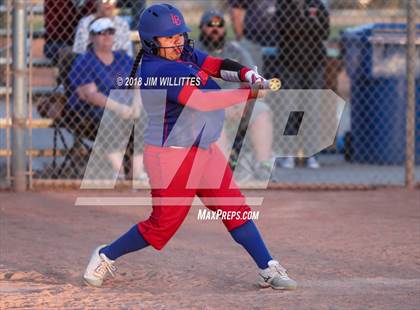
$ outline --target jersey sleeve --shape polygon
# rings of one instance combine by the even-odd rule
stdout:
[[[220,78],[220,73],[221,67],[223,60],[219,58],[213,57],[202,51],[198,49],[194,49],[194,51],[192,57],[193,62],[202,70],[204,71],[211,76],[214,77]]]
[[[134,64],[134,59],[130,56],[124,51],[121,51],[122,55],[121,57],[122,59],[122,63],[124,67],[125,77],[129,77],[133,66]]]
[[[206,59],[209,55],[205,52],[196,48],[194,48],[193,55],[193,62],[199,66],[201,68],[203,65]]]
[[[88,84],[94,82],[93,72],[91,69],[93,64],[88,60],[89,56],[88,54],[81,54],[83,55],[78,55],[74,61],[69,75],[69,79],[72,87],[75,89],[82,85]]]
[[[187,65],[179,63],[173,63],[165,66],[156,72],[156,76],[159,84],[159,88],[163,88],[167,89],[167,99],[173,102],[182,103],[180,99],[180,95],[184,87],[189,87],[184,83],[183,85],[180,81],[184,78],[195,77],[192,71]]]

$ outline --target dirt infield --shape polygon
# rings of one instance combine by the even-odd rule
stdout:
[[[296,291],[288,293],[255,287],[256,271],[254,264],[239,245],[235,244],[219,221],[197,221],[198,207],[193,207],[185,223],[164,250],[159,252],[150,248],[123,257],[117,262],[118,272],[116,279],[110,279],[99,289],[83,286],[81,276],[93,247],[102,242],[109,242],[140,219],[144,219],[150,211],[149,207],[85,206],[73,206],[77,196],[87,196],[86,192],[35,192],[22,194],[0,193],[0,295],[0,309],[14,308],[55,309],[233,309],[237,308],[252,309],[420,309],[420,192],[393,189],[353,192],[292,192],[288,191],[246,192],[248,197],[265,196],[264,206],[252,208],[260,211],[260,218],[256,222],[274,256],[287,267],[291,276],[297,280],[300,286]],[[146,195],[145,192],[127,195]],[[118,195],[128,196],[119,191]]]

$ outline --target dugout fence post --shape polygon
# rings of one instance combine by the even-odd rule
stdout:
[[[415,108],[416,100],[415,96],[416,62],[416,0],[407,0],[407,75],[407,99],[406,122],[406,153],[405,176],[405,184],[408,189],[413,189],[415,185],[415,173],[414,169],[415,165]]]
[[[13,61],[13,88],[12,92],[13,100],[12,129],[12,163],[13,187],[16,192],[21,192],[25,191],[27,187],[26,166],[26,158],[25,135],[27,116],[27,67],[26,62],[27,56],[26,49],[27,23],[26,0],[13,0],[13,53],[12,57]]]

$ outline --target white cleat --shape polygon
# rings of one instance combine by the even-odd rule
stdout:
[[[105,277],[109,272],[113,277],[115,276],[114,272],[116,271],[116,267],[113,265],[114,261],[109,259],[103,254],[99,254],[99,251],[108,245],[101,245],[94,250],[92,254],[88,265],[83,276],[84,279],[87,284],[97,287],[101,286]]]
[[[295,290],[297,287],[297,283],[293,280],[288,277],[287,273],[285,268],[280,265],[278,261],[272,260],[268,262],[268,268],[264,269],[260,269],[258,279],[258,283],[260,287],[265,288],[270,287],[274,289],[283,290]]]
[[[291,157],[286,157],[288,158],[284,158],[281,162],[281,167],[284,168],[291,169],[295,168],[295,158]]]
[[[307,167],[314,169],[316,169],[320,168],[320,165],[315,157],[309,157],[307,160]]]

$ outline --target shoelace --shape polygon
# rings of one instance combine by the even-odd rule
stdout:
[[[289,279],[287,273],[287,271],[283,266],[279,265],[275,265],[274,268],[276,272],[280,274],[281,278],[288,279]]]
[[[101,259],[101,261],[100,265],[96,268],[95,273],[97,273],[102,279],[105,275],[107,271],[108,272],[114,277],[115,277],[115,275],[116,268],[112,263],[108,262],[103,259]]]

